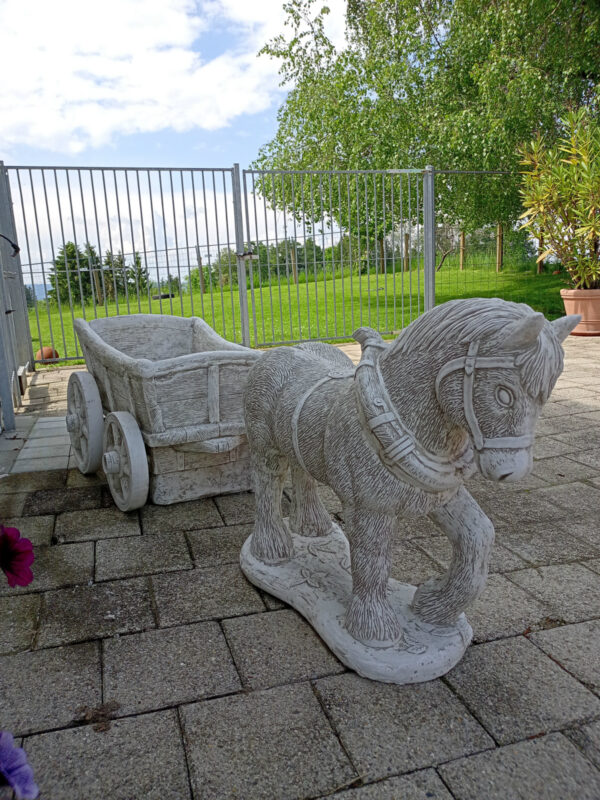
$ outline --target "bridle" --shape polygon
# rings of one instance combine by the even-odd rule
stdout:
[[[441,406],[440,393],[441,382],[449,375],[458,370],[464,370],[463,389],[463,405],[465,418],[470,431],[475,449],[479,452],[486,449],[524,449],[529,447],[533,444],[534,438],[533,434],[528,434],[512,437],[484,438],[473,405],[473,397],[475,370],[480,369],[517,369],[516,357],[505,356],[495,357],[477,357],[479,341],[471,341],[466,356],[454,359],[443,366],[438,373],[435,384],[436,397]]]

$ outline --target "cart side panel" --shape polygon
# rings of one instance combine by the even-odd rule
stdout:
[[[158,376],[155,381],[156,402],[161,414],[164,428],[167,429],[207,423],[209,419],[208,414],[208,368],[198,368],[193,370],[170,375]]]
[[[219,374],[219,393],[220,413],[219,422],[244,421],[243,400],[243,396],[250,368],[250,366],[239,364],[227,364],[220,367]]]

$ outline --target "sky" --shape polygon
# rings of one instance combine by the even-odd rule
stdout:
[[[285,30],[282,0],[101,0],[0,0],[2,90],[0,94],[0,157],[7,165],[184,167],[249,166],[261,145],[270,140],[276,131],[276,111],[285,98],[286,87],[279,86],[278,64],[267,56],[257,57],[258,50],[273,36]],[[343,41],[345,0],[331,0],[327,29],[335,42]]]

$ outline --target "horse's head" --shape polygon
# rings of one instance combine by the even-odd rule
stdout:
[[[437,398],[447,418],[470,435],[477,465],[483,476],[493,480],[518,481],[530,472],[533,460],[532,451],[535,426],[543,405],[548,398],[563,368],[563,352],[560,344],[580,320],[576,315],[561,318],[551,323],[527,307],[510,305],[522,310],[518,318],[500,325],[489,325],[487,334],[461,341],[466,350],[464,355],[447,361],[438,371],[435,387]]]

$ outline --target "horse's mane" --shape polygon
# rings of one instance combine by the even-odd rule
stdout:
[[[488,355],[497,352],[502,342],[507,325],[532,313],[532,309],[525,304],[515,303],[492,298],[471,298],[450,301],[434,308],[426,314],[418,318],[402,331],[390,349],[389,355],[419,352],[447,352],[449,358],[464,352],[456,353],[456,345],[465,345],[475,340],[481,341],[480,354]],[[562,348],[549,323],[546,323],[532,348],[517,356],[516,363],[519,368],[521,380],[527,392],[534,397],[540,396],[545,403],[563,367],[563,353]]]

